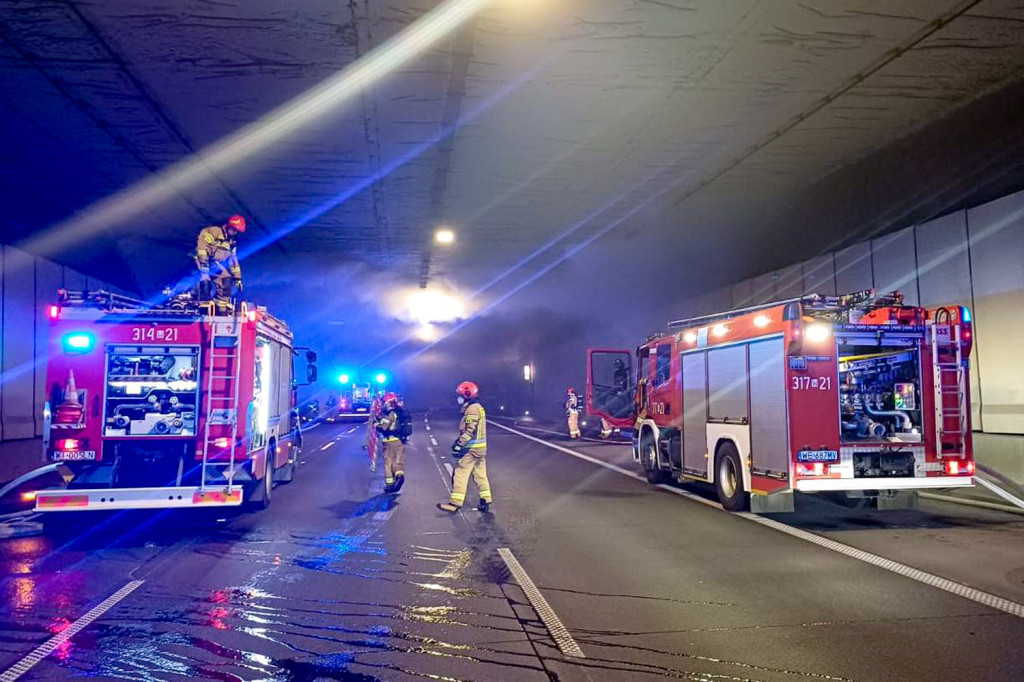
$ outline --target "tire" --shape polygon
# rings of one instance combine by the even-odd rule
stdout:
[[[714,482],[717,495],[724,508],[730,511],[745,511],[749,505],[749,494],[744,490],[742,471],[739,454],[734,444],[730,442],[724,442],[718,449],[716,458],[715,478]]]
[[[665,483],[669,480],[668,474],[658,468],[658,456],[656,442],[651,436],[645,436],[641,443],[641,461],[647,481],[653,485],[657,485]]]
[[[300,447],[295,445],[293,439],[291,449],[290,462],[284,467],[282,467],[280,475],[277,478],[277,483],[282,484],[288,484],[293,482],[298,465],[300,453]]]
[[[266,462],[266,468],[265,475],[258,488],[257,498],[253,503],[253,508],[257,510],[265,510],[270,506],[272,499],[272,494],[275,478],[274,473],[275,469],[272,457],[268,456]]]

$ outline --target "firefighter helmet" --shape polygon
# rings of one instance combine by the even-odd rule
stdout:
[[[246,230],[246,221],[244,217],[236,214],[229,217],[227,221],[227,226],[230,227],[239,233],[244,233]]]
[[[573,387],[568,387],[567,389],[567,393],[571,394],[575,394],[575,388]]]
[[[470,381],[464,381],[459,384],[456,390],[456,394],[467,400],[477,398],[479,394],[479,387],[474,383]]]
[[[382,399],[383,405],[397,405],[399,398],[397,394],[393,392],[388,392],[383,395]]]

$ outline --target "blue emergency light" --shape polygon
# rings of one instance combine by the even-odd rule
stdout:
[[[85,332],[74,332],[65,335],[62,340],[62,344],[65,352],[71,354],[84,354],[92,351],[95,345],[95,338],[92,334]]]
[[[382,372],[377,374],[375,378],[377,383],[384,385],[387,381],[387,375]]]
[[[348,374],[344,373],[339,376],[339,382],[342,384],[348,384],[350,380],[350,376]]]

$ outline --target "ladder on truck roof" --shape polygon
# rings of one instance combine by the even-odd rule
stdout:
[[[205,400],[202,472],[200,490],[205,494],[207,464],[211,448],[222,449],[217,446],[217,438],[211,438],[211,426],[216,421],[217,425],[229,424],[231,428],[227,446],[230,450],[230,463],[227,471],[228,495],[232,494],[238,431],[238,402],[240,386],[241,348],[241,325],[238,317],[232,317],[230,321],[210,321],[211,337]]]
[[[934,323],[930,325],[930,339],[932,347],[933,382],[935,394],[935,427],[936,449],[938,457],[962,457],[966,455],[967,429],[967,397],[966,374],[963,362],[960,324],[943,325]],[[946,334],[940,334],[940,328],[946,329]]]

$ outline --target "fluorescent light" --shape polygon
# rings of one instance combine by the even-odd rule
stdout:
[[[449,245],[455,242],[455,234],[453,230],[447,228],[437,229],[434,235],[436,244]]]

